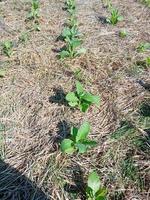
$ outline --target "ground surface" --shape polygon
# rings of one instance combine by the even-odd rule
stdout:
[[[81,174],[85,183],[90,169],[97,169],[103,183],[109,190],[108,199],[121,200],[132,199],[145,200],[150,198],[150,173],[150,169],[148,145],[146,152],[138,149],[132,144],[132,137],[128,136],[114,140],[109,136],[119,127],[119,123],[123,120],[132,120],[132,115],[138,108],[142,101],[149,101],[149,91],[144,89],[137,81],[142,80],[146,82],[150,81],[150,74],[148,69],[140,71],[133,69],[137,61],[144,59],[150,55],[150,52],[138,53],[135,48],[142,42],[150,42],[150,9],[136,0],[113,1],[113,5],[116,6],[124,17],[124,21],[119,23],[115,26],[104,23],[102,19],[110,15],[101,0],[77,0],[77,13],[79,24],[79,28],[83,35],[83,45],[87,50],[86,54],[71,61],[65,61],[62,63],[56,56],[56,51],[64,44],[56,39],[60,35],[68,16],[63,9],[65,0],[40,0],[40,23],[41,31],[35,31],[29,32],[29,40],[24,44],[20,43],[18,37],[31,26],[30,22],[25,21],[27,13],[30,7],[29,1],[18,0],[0,1],[0,37],[1,42],[11,39],[14,43],[13,55],[9,58],[1,51],[0,58],[0,68],[7,70],[5,77],[0,78],[0,124],[5,126],[4,130],[0,132],[1,136],[0,145],[2,164],[2,168],[7,163],[13,170],[7,166],[5,172],[3,169],[0,175],[0,194],[2,199],[13,199],[17,200],[22,199],[56,199],[60,200],[75,199],[81,199],[82,194],[75,197],[65,185],[75,185],[77,181],[81,189],[84,185],[80,179]],[[90,137],[98,141],[98,146],[85,155],[67,156],[62,155],[59,149],[59,140],[66,136],[72,125],[79,126],[83,121],[88,119],[91,124],[92,129]],[[64,101],[64,95],[72,89],[77,78],[83,83],[88,91],[101,96],[101,104],[100,108],[92,107],[86,114],[82,114],[79,110],[73,110],[68,107]],[[30,187],[33,186],[32,197],[29,194],[27,184],[19,185],[11,176],[10,169],[14,174],[14,169],[20,173],[15,177],[25,176],[25,182],[30,181]],[[125,28],[129,34],[125,39],[121,39],[118,35],[121,28]],[[128,174],[130,162],[126,165],[125,162],[131,158],[135,169]],[[137,130],[135,134],[140,137],[144,133]],[[44,192],[37,196],[38,191],[36,186]],[[126,166],[124,173],[122,165]],[[16,183],[15,192],[12,189]],[[82,71],[77,75],[77,70]]]

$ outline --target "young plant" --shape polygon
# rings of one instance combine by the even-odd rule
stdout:
[[[146,63],[147,68],[149,68],[150,66],[150,57],[147,57],[145,61]]]
[[[97,143],[94,141],[87,138],[90,131],[90,124],[88,122],[84,122],[79,129],[74,127],[71,128],[71,135],[70,139],[64,139],[61,143],[61,151],[64,153],[69,154],[73,154],[75,152],[83,153],[87,152],[87,150],[91,148],[96,146]]]
[[[99,96],[95,96],[88,92],[86,92],[82,85],[78,80],[76,83],[76,91],[74,92],[70,92],[66,95],[66,99],[71,107],[78,107],[82,112],[86,112],[90,106],[92,104],[96,104],[98,107],[100,104],[100,98]]]
[[[137,46],[137,51],[140,52],[146,52],[144,51],[150,50],[150,43],[146,42],[147,43],[140,43],[138,47]]]
[[[13,44],[11,41],[6,41],[2,43],[3,53],[9,57],[10,57],[13,51],[12,52]]]
[[[75,0],[66,0],[66,8],[68,12],[69,12],[72,16],[75,12],[76,7]]]
[[[100,179],[97,173],[97,172],[94,171],[89,174],[87,186],[86,191],[87,200],[106,200],[107,193],[107,189],[103,187],[101,187],[101,184]]]
[[[120,38],[125,38],[127,35],[128,34],[126,30],[124,29],[125,30],[121,30],[119,33]]]
[[[111,16],[106,19],[107,22],[113,25],[115,25],[119,22],[123,20],[123,15],[122,17],[119,13],[119,10],[111,6],[109,9],[111,13]]]
[[[39,18],[39,0],[32,0],[31,7],[31,11],[29,12],[27,17],[28,19],[32,19],[37,20],[35,19]]]

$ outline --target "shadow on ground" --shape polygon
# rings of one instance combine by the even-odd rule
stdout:
[[[57,103],[59,105],[63,105],[67,106],[68,105],[66,99],[65,98],[66,94],[64,92],[62,88],[55,88],[54,87],[53,92],[56,94],[50,97],[49,98],[49,102],[52,103]]]
[[[36,184],[31,181],[25,176],[23,175],[18,171],[14,168],[7,164],[1,160],[0,161],[0,199],[3,200],[49,200],[51,199],[47,197],[42,190],[37,187]]]

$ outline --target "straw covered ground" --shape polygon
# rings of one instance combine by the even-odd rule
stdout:
[[[60,200],[85,199],[84,193],[88,175],[90,170],[95,169],[99,175],[102,183],[108,190],[107,200],[150,200],[150,129],[149,122],[145,125],[141,118],[140,113],[149,120],[150,116],[150,97],[149,93],[150,83],[150,68],[142,66],[143,60],[150,56],[150,51],[138,52],[137,47],[144,42],[150,42],[150,8],[138,0],[113,0],[113,4],[125,18],[115,26],[104,22],[109,13],[104,1],[96,0],[76,0],[79,29],[82,34],[83,46],[86,50],[85,54],[75,58],[62,61],[57,58],[57,53],[64,43],[58,40],[68,18],[68,14],[64,9],[65,0],[40,0],[40,31],[31,30],[33,22],[25,20],[31,5],[29,0],[0,0],[0,43],[9,40],[13,42],[13,53],[9,58],[4,54],[1,46],[0,63],[0,70],[5,70],[5,75],[0,78],[0,200],[40,200],[49,199]],[[69,134],[71,126],[80,126],[85,119],[89,121],[91,125],[90,138],[97,141],[97,146],[84,154],[64,155],[60,150],[60,141]],[[101,103],[99,108],[92,106],[86,113],[82,113],[77,109],[71,109],[65,101],[65,95],[74,89],[76,79],[80,81],[88,91],[101,97]],[[123,38],[119,37],[119,32],[124,29],[128,32],[127,37]],[[20,39],[23,33],[27,33],[27,39],[24,43]],[[141,107],[146,109],[144,113],[139,111]]]

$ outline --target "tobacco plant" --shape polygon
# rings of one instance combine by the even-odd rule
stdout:
[[[34,19],[34,20],[38,18],[39,18],[39,0],[32,0],[31,5],[31,11],[28,13],[27,18],[30,19]]]
[[[90,106],[90,105],[94,104],[98,106],[100,105],[100,97],[98,96],[93,95],[90,93],[85,91],[85,90],[82,85],[78,80],[76,83],[76,91],[74,92],[69,92],[66,96],[66,100],[67,100],[69,105],[72,107],[78,107],[82,112],[86,112]]]
[[[109,9],[111,14],[111,16],[106,19],[107,22],[113,25],[116,25],[118,22],[123,20],[123,16],[120,15],[119,10],[111,6]]]
[[[90,173],[88,177],[88,181],[86,191],[87,200],[106,200],[107,190],[106,188],[102,187],[101,186],[100,178],[99,177],[96,171],[94,171]]]
[[[97,143],[95,141],[87,139],[90,131],[90,124],[88,122],[84,122],[80,127],[79,129],[75,127],[73,127],[71,128],[70,137],[69,139],[64,139],[61,143],[61,151],[64,153],[69,154],[73,154],[75,152],[83,153],[87,152],[87,150],[91,148],[96,146]]]
[[[2,48],[4,49],[2,49],[4,54],[8,56],[9,57],[10,57],[13,51],[12,50],[13,46],[13,42],[11,41],[6,41],[2,43]]]

